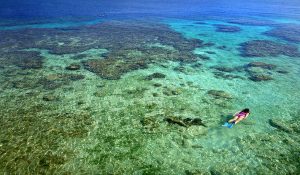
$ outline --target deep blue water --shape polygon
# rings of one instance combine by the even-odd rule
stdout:
[[[292,16],[295,18],[300,18],[300,1],[296,0],[291,0],[287,1],[281,0],[270,0],[268,1],[252,0],[246,2],[242,0],[230,0],[226,1],[220,0],[190,0],[186,1],[174,0],[150,0],[144,1],[122,0],[66,0],[62,1],[58,0],[30,0],[26,1],[18,0],[12,1],[1,1],[0,12],[0,17],[5,18],[35,18],[64,17],[68,16],[77,17],[91,17],[107,15],[108,16],[123,16],[127,14],[141,15],[174,16],[178,17],[183,16],[192,16],[196,14],[225,15],[242,15],[265,14],[278,16]]]

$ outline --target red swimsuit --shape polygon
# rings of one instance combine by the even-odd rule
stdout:
[[[246,112],[241,112],[235,115],[235,116],[239,118],[245,118],[247,114]]]

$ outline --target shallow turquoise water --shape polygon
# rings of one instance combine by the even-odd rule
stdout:
[[[166,18],[159,22],[168,25],[172,31],[176,31],[189,39],[201,39],[205,43],[214,42],[214,46],[195,48],[193,53],[209,56],[209,60],[197,60],[202,65],[194,68],[192,63],[184,63],[175,60],[157,61],[150,63],[146,69],[133,70],[123,74],[119,80],[109,80],[83,68],[71,72],[86,76],[83,80],[71,82],[63,80],[62,76],[71,73],[66,67],[73,63],[83,65],[85,61],[93,59],[105,59],[109,49],[101,48],[88,49],[80,53],[60,54],[51,53],[45,49],[26,48],[30,51],[38,51],[45,60],[41,69],[33,70],[18,69],[14,64],[1,68],[2,83],[1,90],[1,112],[6,112],[4,127],[8,127],[6,135],[1,135],[1,150],[7,165],[1,165],[1,172],[32,172],[36,170],[49,173],[75,172],[109,174],[184,174],[193,173],[214,174],[214,172],[225,174],[274,174],[297,174],[299,170],[299,130],[295,129],[299,127],[300,83],[300,57],[277,56],[257,57],[241,57],[240,52],[240,44],[250,40],[269,40],[285,43],[289,42],[264,35],[273,26],[255,26],[232,24],[227,23],[223,20],[200,20],[206,24],[196,24],[197,20],[189,20]],[[287,75],[271,70],[258,69],[257,71],[271,75],[273,79],[269,81],[251,81],[247,72],[242,68],[250,62],[261,62],[277,65],[276,70],[287,70]],[[15,80],[21,81],[24,77],[32,80],[45,77],[50,81],[62,81],[66,85],[48,90],[40,86],[17,84]],[[249,118],[230,129],[221,126],[231,114],[246,107],[250,108],[251,114]],[[178,116],[182,118],[200,118],[208,127],[198,126],[184,127],[168,123],[163,119],[170,116]],[[1,29],[44,28],[70,27],[97,24],[102,19],[90,22],[15,26]],[[231,79],[216,77],[214,65],[233,68],[228,74],[240,77]],[[242,31],[233,33],[223,32],[216,32],[215,24],[226,24],[240,27]],[[208,94],[209,90],[222,90],[233,98],[215,98]],[[20,134],[16,130],[25,120],[18,119],[19,116],[36,118],[24,124],[25,131]],[[172,51],[175,47],[158,43],[149,43],[149,48],[161,48]],[[144,78],[156,72],[164,74],[165,78],[146,81]],[[142,51],[138,52],[139,47],[123,49],[133,51],[126,55],[139,57]],[[49,137],[49,141],[58,140],[54,147],[49,147],[39,144]],[[45,125],[46,131],[42,137],[33,129],[35,124],[40,130]],[[269,119],[279,120],[279,126],[270,125]],[[277,22],[293,22],[296,20],[279,18]],[[12,168],[11,160],[23,160],[14,165],[19,168]],[[240,167],[232,168],[228,166],[233,163],[240,163]],[[88,120],[92,122],[82,127],[77,125]],[[58,40],[57,48],[67,44]],[[54,154],[48,158],[41,156],[49,152]],[[85,54],[84,58],[75,59],[74,56]],[[142,124],[145,119],[150,118],[150,124]],[[25,142],[11,142],[17,137]],[[20,148],[20,152],[10,151],[15,147]],[[76,45],[80,39],[76,38],[71,41]],[[286,127],[294,131],[288,132],[280,127]],[[28,163],[28,157],[33,157],[34,161]],[[89,116],[82,119],[73,116]],[[27,148],[26,144],[37,148]],[[290,144],[285,144],[284,140],[288,140]],[[274,152],[274,156],[270,154],[269,150]],[[221,50],[219,46],[227,46]],[[52,96],[59,100],[51,100]],[[290,151],[296,154],[287,153]],[[32,143],[29,138],[33,138]]]

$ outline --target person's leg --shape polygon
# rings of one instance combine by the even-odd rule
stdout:
[[[239,118],[236,120],[235,119],[235,124],[236,124],[245,118],[241,117]]]
[[[227,122],[230,123],[237,120],[239,118],[237,116],[233,116],[235,117]]]

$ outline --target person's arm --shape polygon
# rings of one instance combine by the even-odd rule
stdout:
[[[250,113],[247,113],[245,117],[245,120],[249,115]]]

